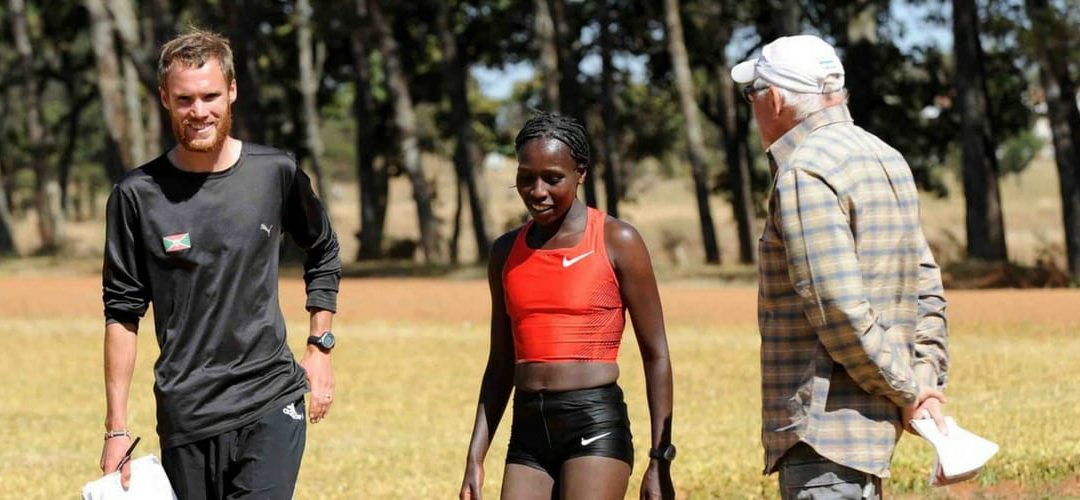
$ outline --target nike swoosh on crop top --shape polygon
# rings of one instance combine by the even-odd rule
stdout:
[[[604,237],[605,213],[588,207],[586,227],[580,242],[573,247],[554,249],[532,249],[525,243],[525,236],[534,222],[530,221],[519,230],[502,272],[506,307],[511,320],[516,362],[566,362],[578,361],[615,362],[625,324],[625,312],[617,279],[607,253]]]

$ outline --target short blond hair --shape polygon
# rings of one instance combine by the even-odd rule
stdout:
[[[158,67],[158,74],[159,86],[164,87],[168,72],[175,65],[179,64],[186,68],[197,68],[202,66],[212,59],[216,59],[221,67],[226,84],[231,84],[235,74],[232,51],[228,39],[214,32],[197,28],[193,28],[188,32],[176,37],[164,44],[161,50]]]

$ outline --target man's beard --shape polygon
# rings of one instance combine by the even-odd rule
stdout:
[[[220,150],[225,140],[229,135],[231,127],[231,105],[226,110],[226,111],[217,121],[215,125],[215,135],[211,144],[205,145],[205,143],[197,143],[198,139],[187,140],[185,132],[185,127],[189,120],[181,118],[171,120],[174,136],[179,144],[185,149],[190,152],[203,153],[211,152]]]

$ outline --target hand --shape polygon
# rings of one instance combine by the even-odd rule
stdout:
[[[459,500],[482,500],[482,487],[484,475],[483,465],[470,461],[467,466],[459,495]]]
[[[309,345],[306,353],[300,365],[305,371],[305,375],[311,391],[311,396],[308,413],[309,421],[313,424],[318,423],[326,416],[333,401],[335,385],[330,353],[322,351],[318,347]]]
[[[925,390],[918,397],[915,403],[904,408],[902,412],[902,422],[906,430],[911,433],[918,434],[909,422],[913,419],[930,417],[934,420],[938,428],[943,434],[947,435],[947,429],[945,424],[943,406],[946,402],[946,398],[942,392],[935,390]]]
[[[103,446],[102,452],[99,464],[104,476],[115,471],[118,465],[124,456],[131,443],[131,438],[128,436],[119,436],[105,440]],[[131,470],[131,462],[129,459],[121,469],[121,484],[124,490],[128,489],[130,484]]]
[[[670,463],[662,462],[656,459],[652,459],[642,479],[640,495],[640,500],[670,500],[675,498],[675,493],[670,473]]]

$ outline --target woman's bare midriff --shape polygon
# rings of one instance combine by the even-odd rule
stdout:
[[[618,379],[619,373],[618,364],[611,362],[527,362],[517,364],[515,368],[515,389],[522,391],[534,392],[545,391],[564,391],[593,388],[613,383]]]

